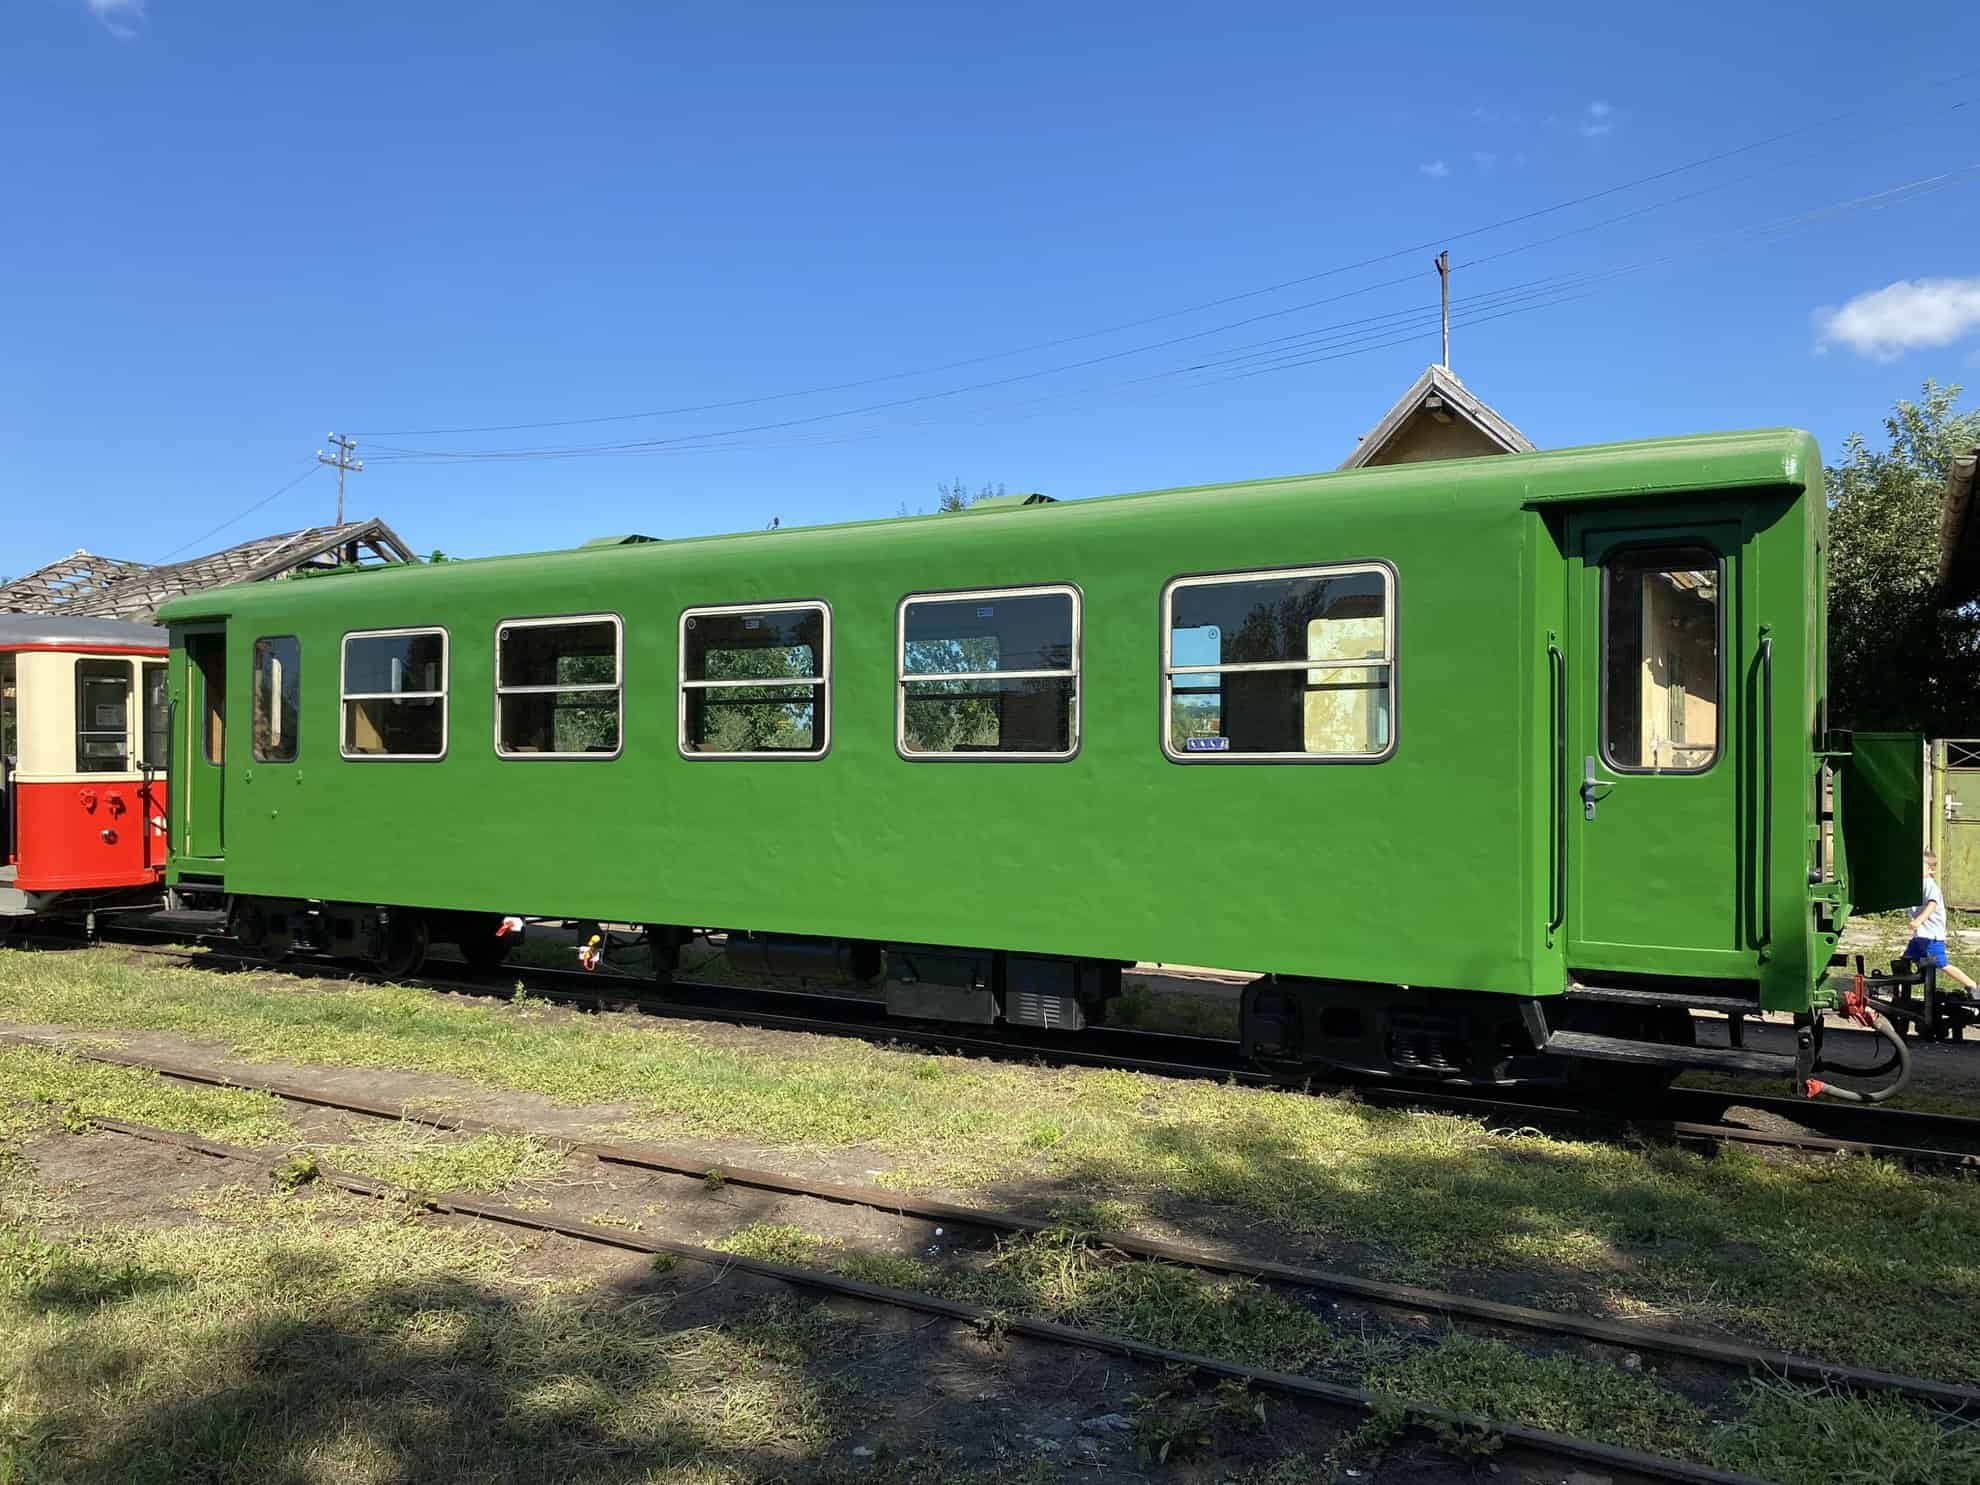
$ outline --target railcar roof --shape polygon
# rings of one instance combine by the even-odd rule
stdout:
[[[167,647],[169,637],[163,628],[120,621],[48,614],[0,613],[0,651],[32,647],[74,646],[79,648],[157,650]]]
[[[1107,522],[1130,518],[1143,502],[1180,500],[1365,496],[1395,506],[1447,506],[1453,497],[1529,508],[1584,500],[1713,494],[1768,488],[1805,488],[1819,477],[1821,462],[1812,435],[1798,429],[1780,428],[1664,438],[1536,452],[1297,475],[1059,501],[985,513],[960,525],[948,513],[662,540],[450,561],[441,567],[392,566],[272,583],[230,586],[172,601],[160,610],[167,623],[219,618],[266,604],[294,603],[300,596],[296,583],[308,583],[308,594],[347,595],[344,582],[387,583],[415,581],[449,571],[484,572],[504,566],[558,562],[672,561],[672,553],[750,542],[802,543],[849,532],[945,529],[961,540],[981,540],[986,524],[998,522]]]

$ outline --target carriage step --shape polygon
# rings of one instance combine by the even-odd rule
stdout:
[[[1760,1015],[1762,1011],[1756,1000],[1734,996],[1714,996],[1675,992],[1591,985],[1570,981],[1564,993],[1566,998],[1574,1001],[1656,1007],[1661,1006],[1724,1012],[1728,1014]]]
[[[1543,1049],[1549,1054],[1627,1063],[1690,1067],[1729,1072],[1751,1072],[1794,1076],[1797,1068],[1794,1055],[1735,1048],[1700,1046],[1689,1047],[1569,1031],[1553,1031]]]
[[[227,925],[226,912],[214,910],[169,909],[143,914],[143,927],[168,929],[191,933],[225,933]]]

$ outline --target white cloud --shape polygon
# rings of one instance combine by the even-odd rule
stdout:
[[[146,0],[84,0],[85,7],[114,37],[128,41],[136,38],[146,15]]]
[[[1450,166],[1441,158],[1420,164],[1418,168],[1422,174],[1433,179],[1442,179],[1450,174]]]
[[[1578,131],[1584,138],[1595,139],[1606,135],[1612,131],[1615,122],[1613,106],[1605,100],[1596,100],[1587,104],[1577,125]]]
[[[1815,313],[1823,347],[1837,342],[1873,359],[1890,362],[1907,350],[1947,345],[1980,328],[1980,277],[1903,280],[1854,297],[1839,308],[1822,308]]]

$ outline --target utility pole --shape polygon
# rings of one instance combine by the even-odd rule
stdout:
[[[355,442],[347,437],[333,432],[325,436],[338,451],[333,457],[320,450],[316,453],[317,462],[338,470],[336,525],[344,525],[344,481],[346,472],[363,472],[364,465],[350,457],[357,446]]]
[[[1449,250],[1442,250],[1434,261],[1440,278],[1441,302],[1442,365],[1447,372],[1450,368],[1449,329]]]

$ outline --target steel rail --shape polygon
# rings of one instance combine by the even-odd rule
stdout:
[[[1061,1064],[1145,1072],[1151,1075],[1234,1082],[1254,1086],[1293,1086],[1285,1078],[1236,1060],[1233,1043],[1210,1038],[1103,1028],[1111,1043],[1090,1039],[1072,1046],[1047,1034],[994,1036],[892,1020],[881,1014],[848,1020],[735,1005],[737,997],[803,1001],[832,1008],[878,1007],[878,1002],[852,996],[677,980],[663,986],[631,976],[597,975],[532,967],[490,972],[487,981],[424,974],[400,980],[328,961],[287,960],[119,941],[116,946],[130,952],[204,964],[369,984],[412,983],[448,993],[506,997],[514,992],[496,978],[526,982],[534,994],[587,1004],[616,999],[638,1005],[642,1013],[668,1019],[743,1025],[804,1033],[853,1036],[898,1044],[1004,1059],[1038,1058]],[[1892,1140],[1755,1129],[1734,1124],[1615,1113],[1559,1103],[1493,1097],[1488,1093],[1345,1081],[1330,1085],[1378,1106],[1431,1109],[1531,1124],[1559,1124],[1708,1145],[1733,1144],[1814,1154],[1863,1154],[1923,1167],[1980,1170],[1980,1119],[1687,1089],[1670,1089],[1668,1097],[1702,1108],[1753,1107],[1798,1122],[1943,1133],[1973,1143],[1974,1149],[1959,1150]],[[1175,1057],[1151,1057],[1123,1049],[1133,1043],[1176,1049]],[[669,999],[669,995],[726,997],[730,1004]]]
[[[1156,1365],[1184,1367],[1199,1375],[1237,1381],[1260,1390],[1357,1413],[1386,1412],[1399,1406],[1410,1426],[1482,1434],[1547,1455],[1688,1485],[1768,1485],[1760,1478],[1592,1440],[1409,1401],[1342,1384],[1254,1367],[1208,1355],[1170,1350],[1114,1333],[992,1311],[976,1305],[654,1236],[460,1196],[414,1196],[391,1184],[319,1166],[316,1179],[338,1190],[374,1199],[412,1201],[432,1212],[476,1219],[636,1253],[671,1256],[812,1290]],[[275,1162],[251,1150],[127,1121],[93,1118],[92,1128],[274,1172]]]
[[[1980,1409],[1980,1389],[1825,1361],[1784,1351],[1631,1324],[1570,1315],[1328,1270],[1236,1257],[1125,1233],[1096,1231],[1085,1234],[1093,1242],[1124,1254],[1199,1270],[1351,1297],[1367,1303],[1553,1335],[1865,1392],[1891,1391],[1946,1407]],[[248,1078],[138,1055],[69,1046],[54,1040],[0,1032],[0,1043],[34,1046],[102,1064],[132,1068],[199,1085],[262,1092],[284,1101],[452,1132],[529,1138],[604,1163],[700,1180],[719,1175],[724,1184],[1007,1234],[1038,1234],[1063,1229],[1053,1221],[948,1202],[872,1185],[816,1180],[698,1157],[646,1143],[592,1141],[463,1115],[425,1113],[285,1081]]]

